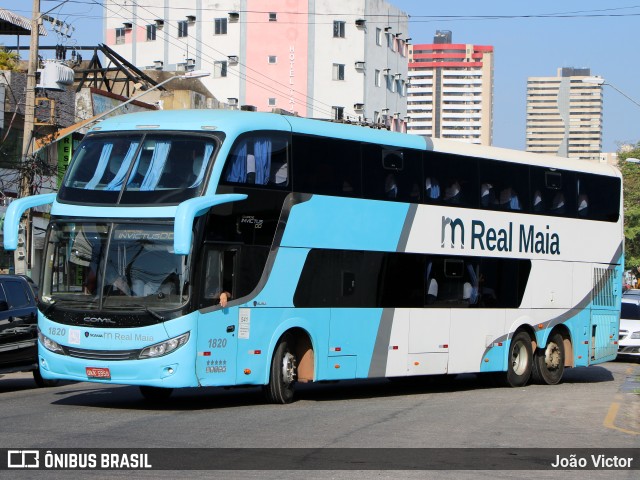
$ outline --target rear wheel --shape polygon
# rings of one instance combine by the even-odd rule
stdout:
[[[525,386],[531,377],[532,363],[532,350],[531,339],[527,333],[523,332],[518,332],[511,340],[509,348],[508,365],[508,369],[506,375],[506,382],[508,386],[515,387],[520,387]]]
[[[171,388],[151,387],[147,386],[140,386],[139,388],[142,395],[146,400],[154,402],[166,400],[172,395],[173,389]]]
[[[533,360],[532,377],[535,382],[544,384],[553,385],[559,383],[563,375],[565,360],[564,341],[563,336],[556,332],[549,337],[547,345],[544,349],[537,349]]]
[[[294,394],[294,388],[297,378],[297,359],[295,355],[293,337],[289,335],[285,335],[279,341],[274,352],[271,364],[269,382],[264,388],[266,398],[270,403],[281,404],[292,403]]]
[[[53,387],[59,385],[59,380],[51,379],[46,379],[42,377],[39,368],[32,372],[34,380],[37,386],[42,388]]]

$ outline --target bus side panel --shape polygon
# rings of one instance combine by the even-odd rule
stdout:
[[[364,378],[368,377],[383,309],[375,308],[333,308],[331,312],[328,352],[328,359],[326,375],[327,379]],[[355,359],[344,359],[344,364],[333,361],[333,357],[341,356],[353,356]],[[350,368],[349,372],[345,372],[345,367]]]
[[[236,367],[238,324],[238,310],[234,308],[226,308],[205,313],[201,313],[198,320],[197,353],[195,360],[195,368],[198,379],[202,386],[221,386],[234,385],[236,381]]]
[[[346,198],[328,197],[314,195],[309,201],[293,206],[281,244],[285,246],[302,246],[310,248],[326,248],[380,251],[396,251],[409,209],[409,204],[394,202],[374,201]]]
[[[562,323],[569,329],[571,337],[571,341],[573,352],[573,366],[589,366],[589,356],[590,342],[589,327],[591,315],[591,309],[588,305],[585,309],[575,309],[571,311],[572,317]],[[547,331],[544,339],[544,343],[540,343],[546,345],[546,340],[549,332]]]
[[[608,311],[598,310],[593,312],[592,311],[590,328],[591,344],[591,349],[589,353],[589,364],[595,364],[613,360],[616,358],[618,347],[617,343],[619,330],[619,312],[614,310]]]
[[[319,354],[326,351],[326,346],[328,341],[329,309],[323,309],[259,308],[241,307],[233,309],[239,317],[240,323],[238,334],[237,364],[236,385],[265,385],[269,380],[271,361],[278,341],[284,333],[294,328],[302,330],[309,336],[314,353],[315,371],[317,376],[319,365]]]
[[[451,309],[451,323],[449,367],[448,373],[461,373],[502,371],[504,367],[504,352],[506,348],[506,341],[500,345],[496,340],[505,330],[505,309]]]

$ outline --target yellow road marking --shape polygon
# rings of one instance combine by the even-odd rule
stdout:
[[[627,434],[636,435],[640,435],[640,432],[631,430],[624,429],[616,426],[614,422],[615,422],[616,417],[620,407],[620,403],[616,402],[612,402],[609,410],[604,420],[603,425],[608,428],[620,431]]]

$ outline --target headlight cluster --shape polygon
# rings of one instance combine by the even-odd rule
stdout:
[[[61,354],[65,354],[63,349],[58,343],[51,339],[46,336],[38,329],[38,338],[41,344],[48,350],[52,352]]]
[[[632,339],[640,339],[640,331],[636,331],[631,334],[629,338]]]
[[[139,356],[140,359],[161,357],[174,351],[186,344],[189,338],[189,332],[181,335],[145,348],[141,352]]]

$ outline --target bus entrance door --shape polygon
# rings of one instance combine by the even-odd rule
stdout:
[[[449,309],[410,309],[407,375],[445,374],[448,370],[449,344],[451,314]]]
[[[221,386],[234,385],[236,380],[237,333],[238,327],[238,309],[234,308],[217,310],[200,315],[198,322],[196,373],[200,386]]]

